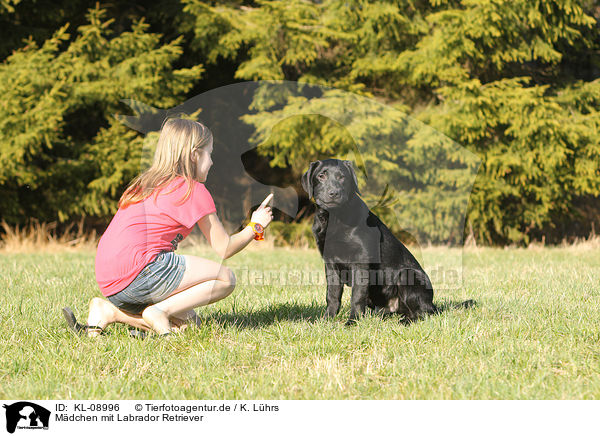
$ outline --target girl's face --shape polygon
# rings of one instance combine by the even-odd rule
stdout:
[[[196,166],[196,173],[198,177],[198,181],[203,183],[206,181],[208,173],[213,164],[212,158],[211,157],[213,149],[213,145],[212,140],[208,145],[197,150],[193,152],[192,158]]]

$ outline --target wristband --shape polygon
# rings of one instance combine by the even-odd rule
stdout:
[[[264,240],[264,228],[261,224],[254,222],[250,222],[246,227],[250,227],[253,231],[255,235],[254,239],[257,240]]]

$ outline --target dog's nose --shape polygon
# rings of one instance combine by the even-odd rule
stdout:
[[[329,197],[333,199],[334,198],[336,198],[340,196],[340,191],[338,190],[329,190],[328,193]]]

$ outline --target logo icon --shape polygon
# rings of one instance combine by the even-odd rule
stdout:
[[[8,433],[14,433],[16,428],[23,429],[48,429],[49,421],[51,412],[43,407],[31,402],[26,402],[17,402],[11,405],[2,405],[6,410],[6,426]]]
[[[223,208],[230,227],[234,229],[246,221],[252,208],[257,205],[270,193],[274,194],[272,206],[295,220],[305,214],[310,202],[300,209],[302,189],[294,175],[305,171],[311,160],[334,159],[353,162],[362,201],[398,236],[408,243],[436,289],[458,289],[462,287],[463,254],[440,257],[435,250],[420,250],[421,246],[438,245],[462,246],[469,201],[481,159],[453,140],[393,105],[387,105],[376,99],[329,87],[288,81],[259,81],[233,84],[207,91],[169,109],[158,109],[136,100],[121,100],[131,109],[132,115],[115,114],[115,118],[130,128],[146,135],[140,165],[143,170],[150,165],[158,139],[157,133],[166,119],[175,116],[184,116],[199,121],[210,129],[215,139],[214,155],[215,167],[206,184],[219,209]],[[331,249],[336,242],[330,238],[325,241],[325,251]],[[323,140],[329,141],[330,148],[313,146]],[[374,234],[372,253],[378,252],[377,239]],[[277,166],[288,167],[282,174],[274,172]],[[225,198],[240,202],[233,203]]]

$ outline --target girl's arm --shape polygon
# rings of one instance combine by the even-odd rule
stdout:
[[[211,213],[199,220],[198,224],[202,232],[211,246],[222,259],[227,259],[239,252],[249,244],[254,238],[255,234],[251,228],[246,227],[239,232],[230,236],[226,231],[216,213]],[[267,205],[270,200],[270,195],[252,215],[251,221],[259,223],[265,228],[269,225],[272,219],[272,210]]]
[[[251,228],[246,227],[236,234],[230,236],[224,228],[216,213],[212,213],[199,220],[198,224],[202,232],[211,246],[222,259],[227,259],[237,253],[248,245],[253,240],[255,235]]]

